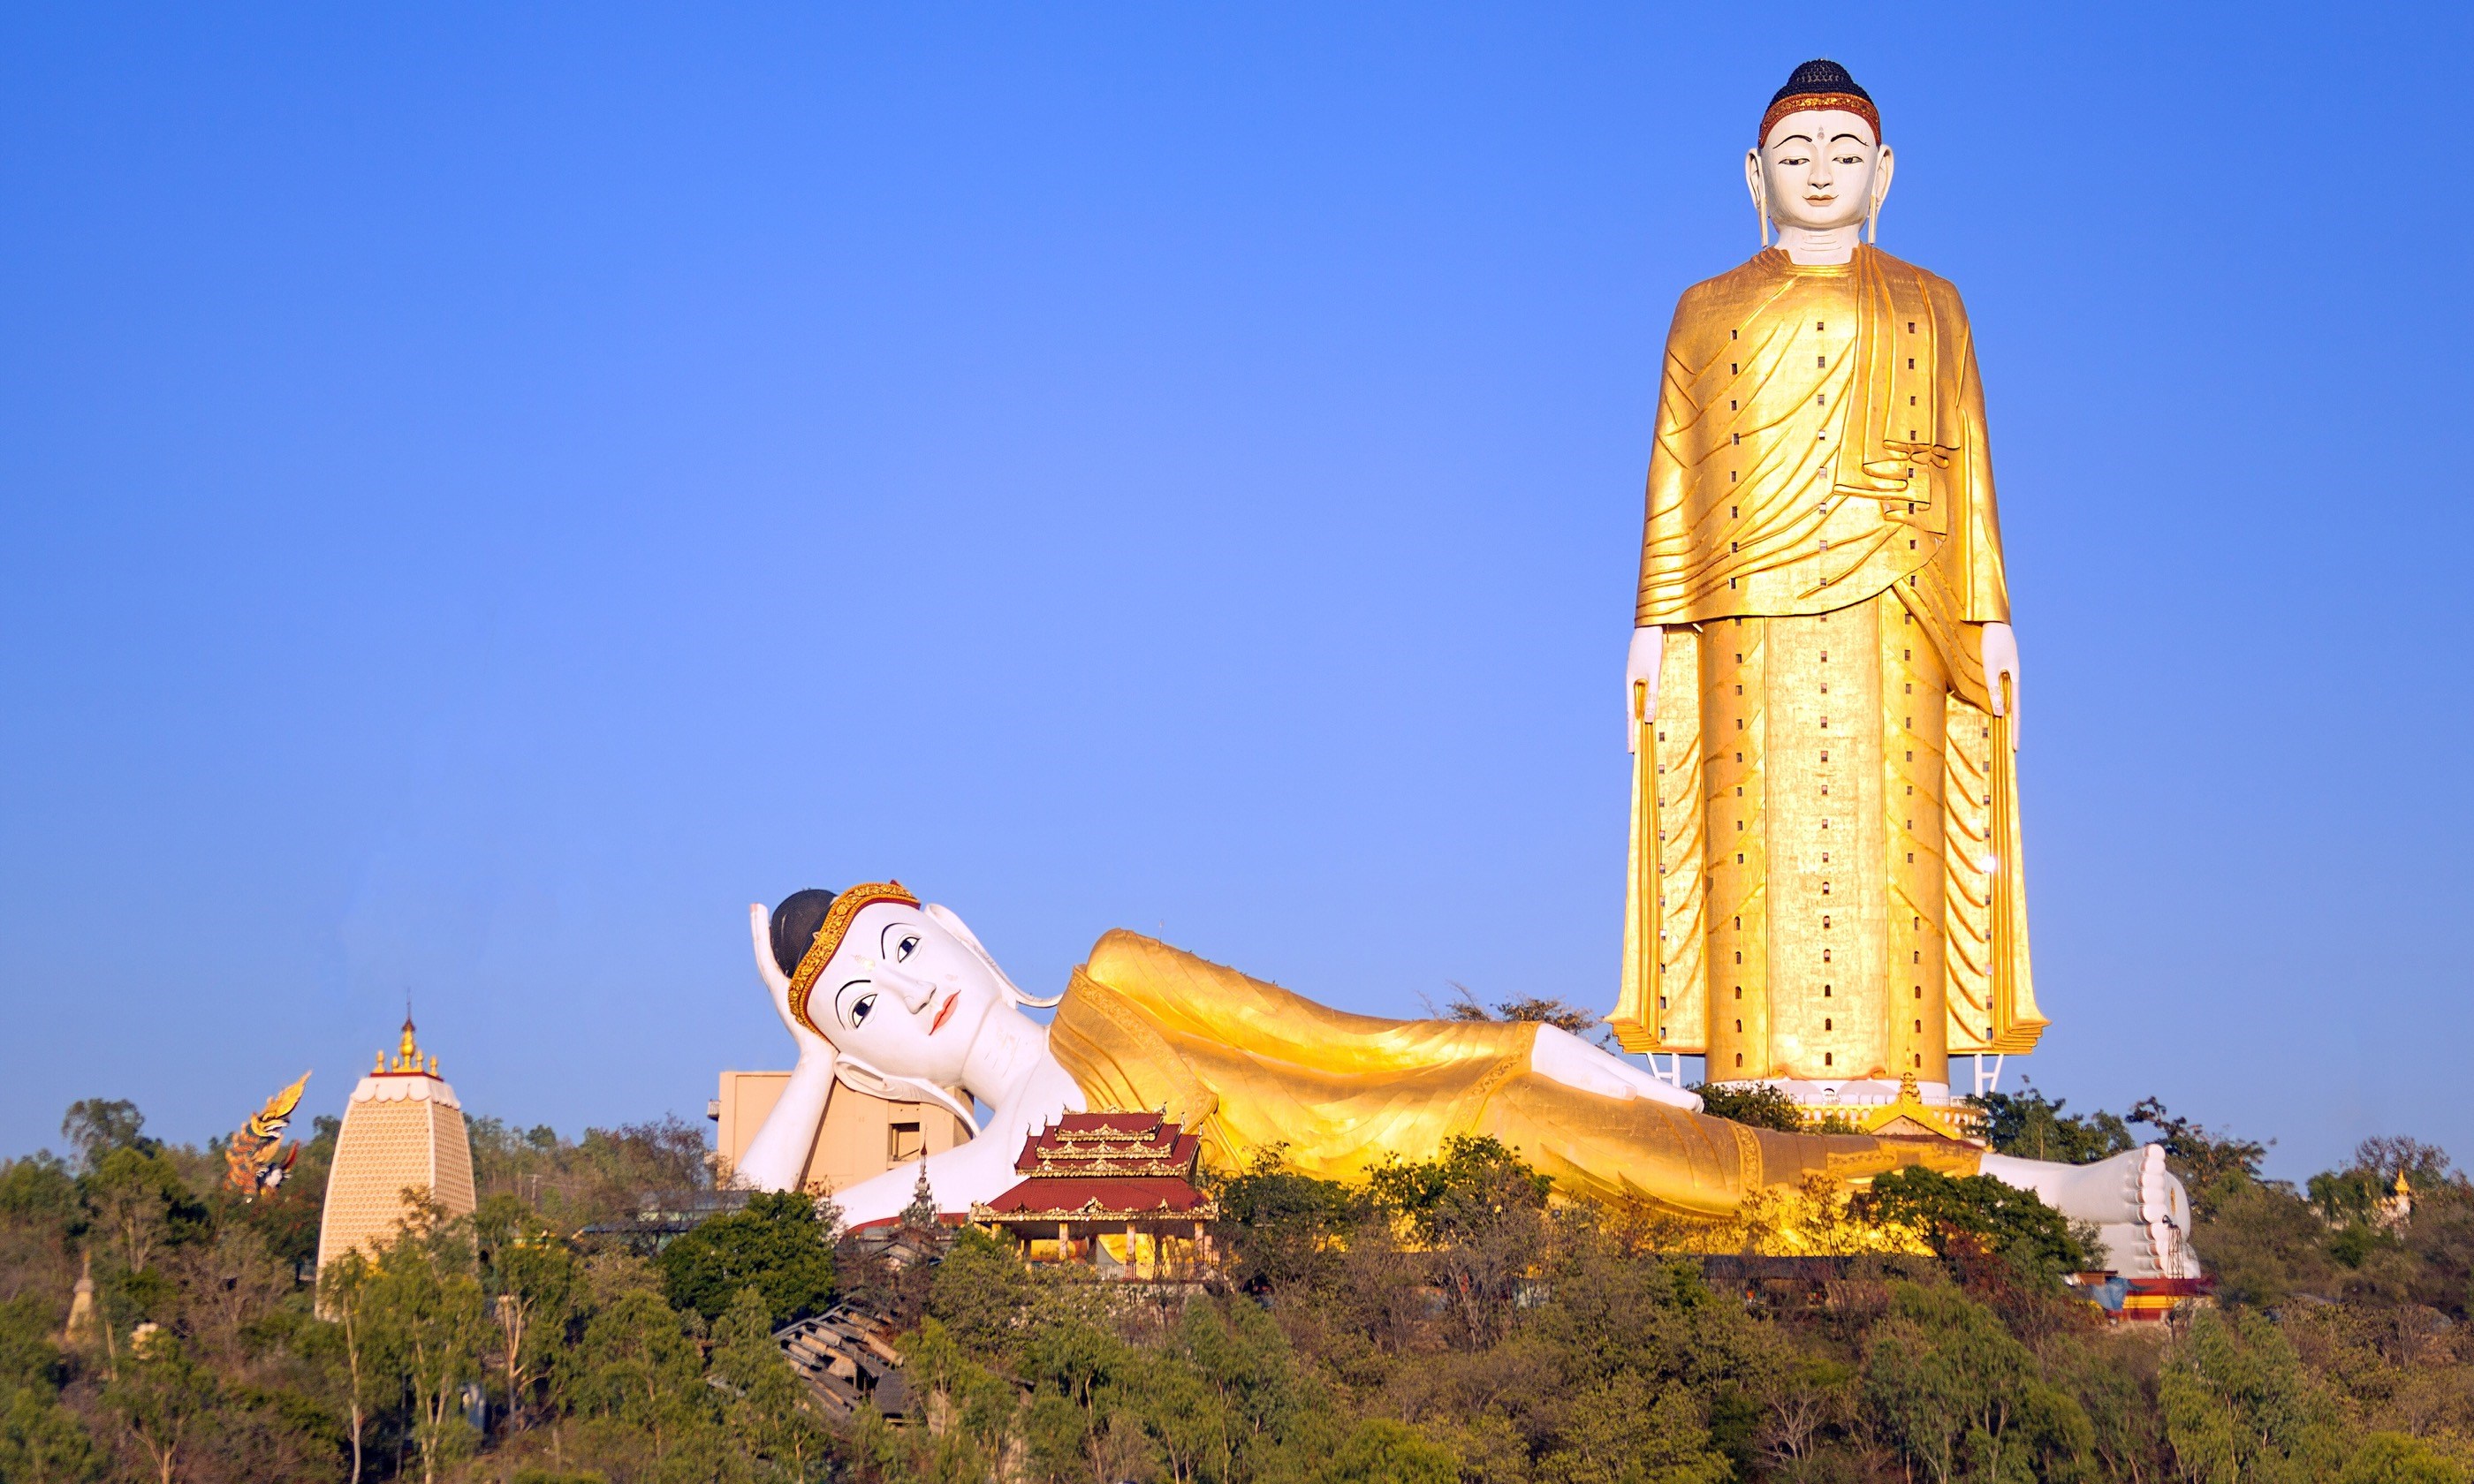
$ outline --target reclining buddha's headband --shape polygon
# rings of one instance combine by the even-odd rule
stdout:
[[[885,900],[916,907],[919,900],[897,881],[858,884],[834,897],[825,917],[790,978],[788,998],[792,1017],[819,1036],[825,1034],[809,1016],[808,1002],[816,981],[837,950],[854,918],[866,906]]]

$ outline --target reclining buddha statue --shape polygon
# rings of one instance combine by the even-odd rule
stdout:
[[[980,1131],[972,1139],[927,1157],[925,1174],[940,1210],[958,1213],[1007,1189],[1023,1141],[1071,1111],[1157,1110],[1200,1135],[1206,1162],[1233,1171],[1274,1150],[1299,1172],[1334,1180],[1358,1176],[1388,1159],[1431,1160],[1453,1136],[1490,1136],[1515,1149],[1564,1196],[1635,1204],[1679,1217],[1727,1220],[1765,1187],[1803,1187],[1816,1177],[1844,1185],[1911,1163],[1955,1175],[1991,1174],[2100,1228],[2117,1266],[2131,1276],[2190,1276],[2178,1234],[2189,1228],[2187,1200],[2154,1146],[2084,1167],[2004,1158],[1949,1139],[1780,1133],[1704,1114],[1700,1098],[1560,1028],[1540,1023],[1388,1019],[1344,1013],[1127,930],[1104,934],[1058,998],[1037,999],[1016,987],[958,916],[890,882],[794,894],[773,910],[750,908],[756,962],[799,1055],[788,1084],[740,1161],[737,1177],[759,1189],[797,1185],[835,1081],[872,1094],[942,1104]],[[919,1172],[904,1166],[833,1193],[852,1227],[887,1219],[911,1203]],[[1053,1022],[1041,1025],[1025,1009],[1054,1008]]]

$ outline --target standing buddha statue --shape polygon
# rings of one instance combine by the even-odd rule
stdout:
[[[1817,1113],[1950,1105],[1949,1057],[2026,1052],[2045,1024],[2032,996],[2014,782],[2019,677],[1974,342],[1953,286],[1872,246],[1894,164],[1873,99],[1835,62],[1800,65],[1769,106],[1745,168],[1761,224],[1762,251],[1682,295],[1666,343],[1626,695],[1635,768],[1623,985],[1613,1025],[1628,1049],[1706,1055],[1709,1081],[1775,1084]]]

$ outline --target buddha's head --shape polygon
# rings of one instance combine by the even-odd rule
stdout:
[[[1774,97],[1762,119],[1758,144],[1746,158],[1747,182],[1761,217],[1783,227],[1828,232],[1864,223],[1877,211],[1891,185],[1893,154],[1881,140],[1879,113],[1868,94],[1835,62],[1816,60],[1800,65]]]
[[[858,885],[838,894],[812,889],[792,894],[764,918],[758,908],[756,959],[795,1034],[802,1028],[833,1044],[842,1079],[869,1092],[904,1096],[963,1086],[972,1046],[992,1016],[1016,1014],[1022,1004],[1038,1004],[1015,987],[958,916],[937,904],[924,904],[896,882]]]

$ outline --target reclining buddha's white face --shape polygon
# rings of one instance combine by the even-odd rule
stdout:
[[[942,906],[882,899],[861,907],[807,993],[804,1025],[788,1004],[789,981],[767,949],[760,923],[757,960],[794,1036],[823,1038],[841,1058],[889,1077],[914,1079],[944,1089],[963,1085],[970,1049],[990,1015],[1012,1006],[1020,997],[961,920]]]
[[[885,1073],[952,1086],[961,1083],[967,1052],[987,1016],[1010,999],[982,956],[942,922],[933,908],[879,901],[861,909],[837,951],[818,977],[807,1004],[809,1018],[840,1051]]]

